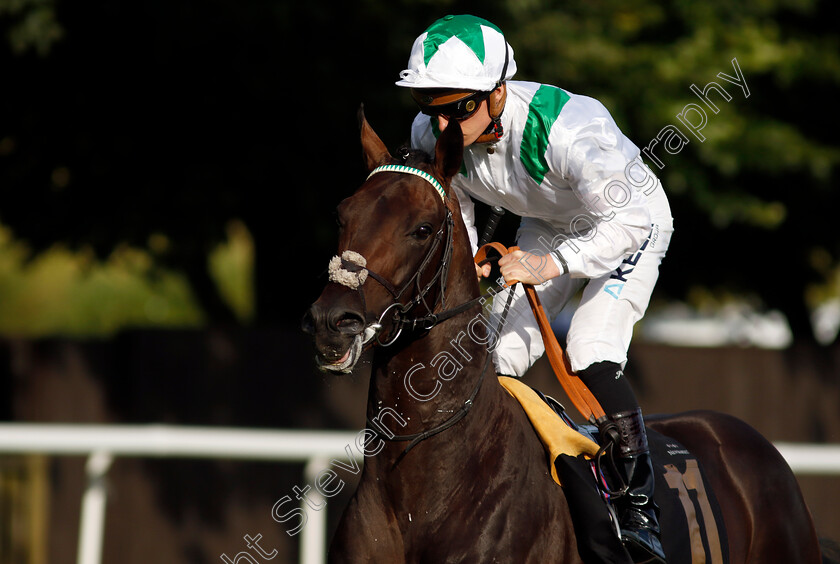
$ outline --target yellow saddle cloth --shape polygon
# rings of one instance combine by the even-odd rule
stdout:
[[[562,485],[556,471],[555,460],[559,455],[564,454],[575,457],[583,453],[593,458],[599,448],[595,442],[565,424],[551,408],[528,386],[515,378],[499,376],[499,383],[521,404],[549,455],[549,462],[551,474],[556,483]]]

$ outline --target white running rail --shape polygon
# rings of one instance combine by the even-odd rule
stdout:
[[[82,501],[77,564],[101,564],[106,502],[105,478],[114,457],[199,458],[274,461],[306,464],[304,471],[309,479],[328,467],[328,461],[332,459],[347,460],[346,446],[355,444],[357,434],[350,432],[299,431],[158,425],[33,424],[19,423],[1,423],[0,428],[0,454],[38,454],[58,456],[86,456],[87,485]],[[310,512],[306,525],[300,533],[300,564],[322,564],[326,562],[326,510]],[[360,464],[362,458],[355,449],[350,449],[357,454]]]
[[[0,428],[0,453],[15,454],[39,454],[57,456],[86,456],[87,485],[82,502],[77,564],[100,564],[105,520],[106,498],[105,477],[115,457],[201,458],[276,461],[306,464],[304,473],[310,478],[326,468],[329,459],[346,459],[346,445],[354,445],[357,433],[347,432],[300,431],[159,425],[32,424],[23,423],[1,423]],[[790,443],[776,443],[777,447],[796,474],[840,475],[840,445],[821,445]],[[323,564],[326,560],[326,511],[310,512],[308,523],[300,533],[300,564]],[[362,457],[357,450],[352,449],[361,463]]]

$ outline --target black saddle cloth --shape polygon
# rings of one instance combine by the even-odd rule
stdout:
[[[655,500],[660,509],[660,523],[662,534],[662,543],[668,563],[691,564],[729,564],[727,539],[721,510],[699,461],[679,442],[648,428],[647,434],[655,475]],[[579,553],[586,564],[627,564],[631,561],[618,536],[613,514],[609,509],[610,501],[603,488],[604,476],[596,476],[594,465],[582,455],[578,457],[562,455],[555,462],[570,508],[575,527]],[[602,444],[597,428],[589,425],[577,426],[564,412],[562,405],[538,392],[566,423],[594,440],[597,444]]]

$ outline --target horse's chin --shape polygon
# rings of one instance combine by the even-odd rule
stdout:
[[[316,355],[316,364],[321,371],[345,374],[351,373],[360,358],[364,342],[362,334],[356,335],[345,353],[339,360],[332,362],[327,361],[321,353]]]

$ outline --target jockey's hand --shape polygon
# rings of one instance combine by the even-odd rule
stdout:
[[[476,269],[477,276],[480,281],[483,276],[485,278],[490,276],[491,270],[491,266],[489,263],[481,266],[477,264],[475,265]]]
[[[547,255],[541,255],[530,253],[520,250],[516,250],[502,257],[499,261],[500,272],[509,286],[517,282],[534,285],[538,285],[558,276],[562,273],[552,259]]]

